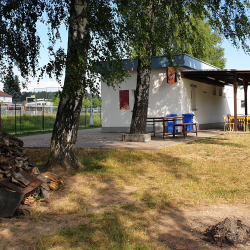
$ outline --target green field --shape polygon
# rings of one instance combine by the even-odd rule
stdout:
[[[1,131],[5,131],[9,133],[18,133],[18,134],[26,132],[44,131],[48,131],[53,130],[54,125],[56,117],[56,115],[43,115],[45,116],[39,115],[17,115],[15,119],[15,116],[2,116],[1,119]],[[90,124],[90,115],[89,113],[80,115],[79,128],[81,128],[90,127],[89,122]],[[94,126],[101,126],[101,115],[98,113],[94,113],[93,116],[94,122]]]

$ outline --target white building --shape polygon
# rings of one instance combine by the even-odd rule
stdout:
[[[2,91],[0,91],[0,102],[7,103],[12,103],[12,96],[11,96],[8,94]]]
[[[220,78],[216,79],[213,74],[228,75],[228,71],[223,71],[215,67],[200,60],[185,54],[175,55],[175,61],[180,67],[182,73],[182,77],[177,79],[176,84],[168,84],[166,71],[169,65],[168,60],[164,57],[154,57],[152,61],[152,65],[149,96],[148,117],[164,117],[169,114],[175,114],[179,115],[186,114],[194,114],[194,121],[199,123],[199,129],[223,127],[224,123],[223,115],[234,114],[234,88],[227,84],[232,83]],[[102,82],[101,94],[102,92],[102,132],[129,132],[134,102],[134,93],[136,88],[137,68],[137,59],[132,63],[125,60],[125,69],[130,71],[131,77],[124,80],[116,90]],[[126,95],[127,104],[126,107],[121,107],[121,99],[124,94]],[[239,114],[242,114],[245,109],[241,108],[242,96],[238,102]],[[197,75],[200,71],[201,75]]]

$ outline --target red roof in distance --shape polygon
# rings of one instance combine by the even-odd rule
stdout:
[[[12,97],[12,96],[2,91],[0,91],[0,97]]]

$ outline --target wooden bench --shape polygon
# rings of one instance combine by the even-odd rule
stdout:
[[[172,131],[171,133],[169,133],[165,130],[165,126],[169,121],[172,122],[176,122],[177,120],[183,122],[184,117],[182,116],[178,116],[174,117],[148,117],[147,120],[147,125],[152,126],[153,126],[153,131],[150,132],[154,134],[154,138],[156,134],[156,128],[155,123],[161,123],[162,128],[163,126],[163,131],[157,133],[162,133],[163,135],[163,141],[165,138],[165,136],[170,135],[172,135]]]
[[[184,135],[184,139],[186,139],[187,133],[196,133],[196,138],[197,136],[197,127],[198,123],[180,123],[178,124],[173,124],[173,136],[174,138],[176,134],[182,134]],[[189,131],[187,131],[188,125],[193,125],[191,126],[195,127],[195,130]],[[180,132],[175,132],[176,128],[177,127],[182,127],[182,131]]]

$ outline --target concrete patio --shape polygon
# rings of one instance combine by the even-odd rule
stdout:
[[[164,148],[177,145],[181,143],[186,143],[192,141],[214,136],[225,133],[223,130],[219,130],[214,129],[208,130],[198,130],[198,136],[192,133],[188,134],[186,139],[181,135],[179,135],[174,138],[171,136],[167,137],[164,141],[161,134],[156,135],[156,137],[152,137],[151,141],[147,142],[126,142],[122,141],[122,133],[102,133],[100,128],[96,129],[87,129],[78,131],[78,138],[76,146],[80,148],[110,148],[115,149],[120,148],[143,149],[154,149],[158,150]],[[37,148],[42,147],[50,147],[51,134],[40,134],[42,135],[37,135],[22,137],[19,138],[24,141],[24,147],[33,147]]]

